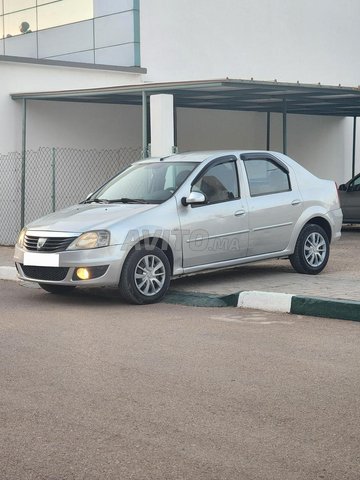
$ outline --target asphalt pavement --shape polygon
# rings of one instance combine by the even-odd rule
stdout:
[[[360,331],[358,323],[230,308],[194,308],[176,305],[129,306],[114,298],[105,298],[79,291],[68,297],[53,296],[39,289],[22,287],[16,282],[0,281],[0,478],[4,480],[262,480],[359,480],[360,413],[358,393],[360,388]]]

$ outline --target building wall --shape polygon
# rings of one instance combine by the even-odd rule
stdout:
[[[147,80],[156,81],[170,81],[227,78],[252,79],[264,81],[295,82],[315,84],[358,86],[360,77],[360,65],[356,48],[360,13],[360,2],[356,0],[344,0],[340,2],[330,2],[326,0],[291,0],[287,2],[280,0],[174,0],[170,2],[166,0],[141,0],[140,7],[142,64],[148,69]],[[352,149],[352,119],[288,115],[288,154],[297,159],[315,173],[342,182],[351,177]],[[224,143],[254,148],[265,148],[264,120],[261,114],[206,111],[187,111],[183,135],[187,132],[186,139],[178,135],[180,146],[195,148],[199,143],[203,149],[206,143],[211,148]],[[272,148],[282,151],[282,116],[272,115]],[[360,170],[360,152],[357,156],[356,171]],[[195,135],[191,136],[190,124],[194,126]],[[360,144],[360,125],[356,134]],[[217,132],[221,132],[222,138],[218,137]],[[234,118],[239,119],[239,123],[234,122]],[[213,124],[213,130],[207,130]]]
[[[64,147],[86,149],[115,149],[123,146],[130,147],[140,147],[142,143],[142,120],[141,107],[114,105],[61,102],[30,101],[28,105],[27,120],[27,145],[28,149],[35,150],[41,147]],[[44,125],[46,125],[46,137],[44,133]]]
[[[359,86],[360,66],[356,46],[358,42],[358,20],[360,16],[360,2],[356,0],[331,1],[327,0],[290,0],[286,2],[282,0],[141,0],[140,7],[142,64],[148,68],[148,79],[154,81],[222,78],[226,77],[261,80],[275,80],[286,82],[317,83],[339,85]]]
[[[134,110],[126,109],[123,115],[119,106],[76,104],[71,103],[41,102],[29,101],[28,106],[28,145],[32,148],[43,146],[74,146],[90,145],[102,148],[108,143],[114,144],[123,142],[127,145],[141,144],[140,121]],[[21,102],[12,100],[9,93],[40,91],[65,90],[83,88],[104,87],[125,84],[141,83],[141,75],[135,74],[126,74],[121,72],[25,64],[10,62],[0,62],[0,153],[4,154],[8,152],[21,151],[22,117],[22,109]]]
[[[336,180],[339,184],[351,178],[352,156],[352,120],[344,118],[306,116],[301,115],[288,115],[288,154],[317,176]],[[178,134],[178,146],[180,151],[219,149],[247,149],[266,150],[267,125],[266,114],[253,112],[230,112],[218,110],[184,109],[179,108],[177,112]],[[276,151],[282,151],[282,115],[276,114],[271,114],[271,122],[270,149]]]

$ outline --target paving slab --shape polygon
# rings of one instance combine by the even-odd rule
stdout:
[[[203,292],[220,295],[227,295],[241,291],[265,291],[307,296],[354,300],[360,301],[360,269],[357,261],[360,251],[360,227],[348,227],[343,230],[341,239],[331,245],[331,252],[329,262],[324,271],[318,275],[303,275],[295,272],[287,259],[263,261],[245,265],[231,269],[202,274],[183,277],[172,282],[172,287],[178,291]]]

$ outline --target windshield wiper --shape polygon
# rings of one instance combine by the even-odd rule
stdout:
[[[110,203],[109,200],[105,199],[100,199],[96,198],[94,199],[90,199],[83,202],[84,203],[97,203],[104,204],[102,203],[106,204]]]
[[[108,203],[136,203],[147,204],[148,202],[142,199],[135,199],[124,197],[123,198],[108,200]]]

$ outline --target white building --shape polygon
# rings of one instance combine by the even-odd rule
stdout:
[[[17,152],[26,160],[23,150],[35,151],[42,147],[84,149],[119,149],[125,147],[144,149],[149,142],[158,141],[165,125],[171,125],[173,114],[167,97],[152,98],[152,139],[148,123],[149,97],[164,93],[172,93],[176,108],[174,144],[180,151],[204,149],[233,148],[284,150],[317,175],[343,182],[359,169],[360,161],[353,146],[355,139],[354,119],[360,109],[360,66],[356,49],[360,3],[356,0],[338,2],[303,0],[195,0],[0,0],[0,158],[4,162],[8,153]],[[11,195],[22,195],[18,180]],[[25,220],[38,213],[28,209]],[[165,139],[169,144],[172,132],[167,132]]]

